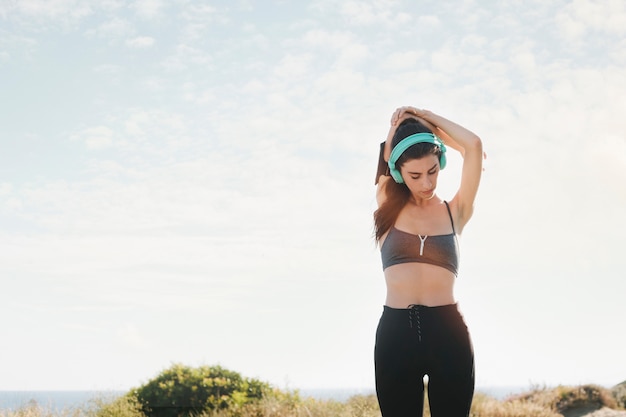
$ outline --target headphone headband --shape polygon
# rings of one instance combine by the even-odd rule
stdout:
[[[396,167],[396,163],[400,156],[411,146],[418,143],[430,143],[439,146],[441,150],[441,155],[439,159],[440,165],[440,169],[444,169],[446,165],[446,155],[445,157],[446,148],[440,138],[431,133],[418,133],[409,136],[401,140],[393,149],[389,158],[388,165],[392,176],[396,183],[405,183],[400,172]]]

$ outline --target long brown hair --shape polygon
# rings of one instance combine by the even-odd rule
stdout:
[[[389,179],[384,185],[383,191],[386,198],[384,202],[374,213],[374,233],[376,241],[379,242],[381,238],[394,224],[400,212],[409,200],[411,195],[407,186],[403,183],[396,183],[393,179]],[[396,162],[396,166],[399,170],[406,161],[414,159],[419,159],[429,154],[434,154],[439,158],[441,155],[441,150],[438,145],[427,143],[418,143],[411,146],[400,156]],[[417,120],[410,118],[403,121],[398,127],[392,139],[392,150],[400,141],[409,136],[418,133],[432,133],[429,129]]]

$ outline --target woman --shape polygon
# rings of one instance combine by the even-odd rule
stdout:
[[[376,390],[383,417],[421,416],[423,412],[424,392],[424,376],[428,376],[429,405],[432,417],[454,417],[469,416],[474,388],[474,362],[472,345],[467,328],[457,307],[453,291],[458,269],[458,237],[471,217],[482,171],[482,142],[478,136],[455,123],[429,111],[410,107],[401,107],[394,112],[387,140],[381,147],[377,185],[378,208],[374,214],[376,239],[380,247],[387,292],[386,300],[376,334],[375,359]],[[447,147],[456,150],[463,156],[462,178],[456,195],[447,203],[435,194],[439,171],[445,167]]]

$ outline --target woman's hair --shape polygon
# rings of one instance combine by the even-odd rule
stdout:
[[[374,213],[374,229],[375,238],[377,242],[394,224],[398,215],[410,198],[410,192],[405,183],[397,183],[393,180],[388,180],[384,185],[384,191],[386,198],[384,202]],[[422,158],[430,154],[434,155],[439,159],[442,153],[439,146],[431,143],[418,143],[411,146],[400,156],[396,162],[396,166],[399,171],[405,162],[409,160]],[[400,123],[392,139],[391,145],[392,149],[401,141],[408,136],[419,133],[432,133],[431,130],[415,119],[409,118]]]

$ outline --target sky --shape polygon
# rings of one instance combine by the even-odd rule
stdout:
[[[620,0],[349,0],[345,1],[45,0],[0,0],[0,390],[126,390],[143,384],[174,363],[221,366],[286,389],[345,388],[374,389],[373,340],[386,295],[379,252],[372,237],[378,145],[387,135],[391,113],[402,104],[429,109],[470,129],[481,137],[488,156],[473,218],[460,237],[461,265],[455,292],[475,345],[477,387],[595,384],[609,387],[626,380],[624,317],[626,286],[624,246],[626,193],[626,3]],[[438,196],[451,200],[459,183],[461,158],[451,151],[439,181]]]

